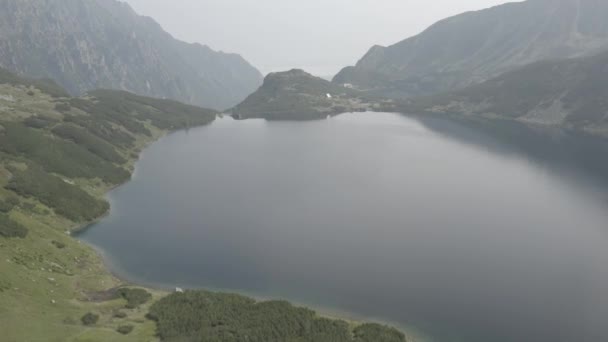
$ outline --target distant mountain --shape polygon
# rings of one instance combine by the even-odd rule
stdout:
[[[0,0],[0,66],[30,77],[53,79],[75,96],[93,89],[107,88],[131,91],[142,95],[172,99],[212,108],[225,109],[235,105],[256,89],[262,82],[262,74],[238,55],[216,52],[206,46],[186,43],[175,39],[150,18],[139,16],[127,4],[114,0]]]
[[[579,57],[596,54],[608,47],[608,0],[529,0],[524,2],[510,3],[484,10],[465,13],[438,22],[420,34],[389,47],[374,46],[355,66],[343,69],[333,80],[337,83],[349,83],[362,90],[397,98],[431,94],[456,89],[485,81],[500,74],[531,63],[547,59]]]
[[[608,51],[595,56],[538,62],[504,74],[486,82],[448,93],[429,97],[412,99],[405,106],[400,106],[397,110],[404,112],[418,113],[429,112],[493,118],[506,118],[533,124],[553,125],[582,130],[599,135],[608,136]]]
[[[379,108],[375,101],[369,99],[359,92],[314,76],[302,70],[295,69],[286,72],[272,73],[266,77],[262,86],[244,101],[232,110],[233,115],[238,118],[264,118],[274,120],[304,120],[325,118],[329,115],[334,115],[346,112],[371,110]]]

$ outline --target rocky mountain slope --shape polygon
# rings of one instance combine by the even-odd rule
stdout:
[[[114,0],[0,0],[0,66],[23,75],[53,79],[73,95],[79,95],[89,90],[101,88],[125,90],[143,95],[161,98],[168,98],[202,106],[219,109],[229,108],[241,101],[261,84],[262,75],[240,56],[213,51],[209,47],[198,44],[189,44],[175,39],[150,18],[139,16],[127,4]]]
[[[314,76],[302,70],[295,69],[289,71],[269,74],[260,88],[232,110],[234,116],[241,119],[252,118],[263,118],[273,120],[304,120],[324,118],[330,115],[335,115],[346,112],[374,110],[380,110],[382,103],[378,100],[374,99],[359,92]]]
[[[500,74],[537,61],[558,58],[568,58],[592,55],[608,48],[608,1],[600,0],[529,0],[524,2],[510,3],[484,10],[461,14],[438,22],[420,34],[388,47],[374,46],[355,66],[343,69],[334,79],[337,84],[349,83],[360,89],[396,98],[431,94],[455,89],[485,81]]]
[[[405,105],[401,106],[400,111],[420,113],[427,112],[453,114],[462,114],[468,116],[481,116],[489,118],[506,118],[534,124],[553,125],[582,130],[592,133],[608,136],[608,51],[595,56],[538,62],[504,74],[486,82],[448,93],[429,97],[412,99]]]

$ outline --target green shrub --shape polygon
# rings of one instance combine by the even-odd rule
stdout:
[[[56,248],[60,249],[64,249],[66,247],[65,243],[54,240],[53,239],[52,243]]]
[[[131,147],[135,141],[135,138],[130,134],[118,128],[113,126],[110,122],[88,116],[81,115],[77,116],[73,115],[66,115],[63,120],[68,123],[72,123],[85,129],[92,134],[116,146],[125,147]],[[74,99],[72,101],[82,100],[80,99]]]
[[[133,331],[134,327],[135,326],[129,325],[122,325],[124,326],[119,326],[116,331],[124,335],[127,335]]]
[[[171,100],[158,99],[141,96],[122,91],[106,90],[97,90],[89,93],[96,98],[101,108],[113,108],[119,114],[122,119],[128,118],[128,120],[149,122],[153,125],[162,129],[171,130],[206,124],[210,122],[215,118],[216,112],[211,110],[185,104]],[[118,107],[114,104],[122,104]],[[143,133],[130,130],[135,133]]]
[[[7,238],[25,238],[28,233],[28,229],[25,227],[9,218],[7,214],[0,214],[0,236]]]
[[[119,184],[129,179],[130,175],[126,170],[111,163],[92,153],[85,148],[74,143],[52,137],[40,130],[29,128],[23,125],[15,123],[3,123],[5,134],[0,135],[0,150],[10,155],[27,158],[41,166],[48,172],[58,173],[70,178],[99,178],[110,184]]]
[[[26,126],[39,129],[48,127],[56,123],[58,121],[51,118],[42,116],[32,116],[27,118],[23,121]]]
[[[359,342],[376,342],[380,341],[385,342],[398,342],[405,341],[405,337],[404,334],[393,328],[388,327],[376,324],[363,324],[363,325],[356,327],[354,331],[354,341]]]
[[[128,316],[125,312],[120,311],[116,311],[118,312],[115,312],[113,316],[116,318],[124,319],[125,318]]]
[[[70,184],[55,176],[47,173],[40,169],[34,166],[30,166],[26,171],[14,171],[13,177],[8,183],[7,188],[24,197],[32,197],[49,207],[54,209],[57,214],[65,217],[75,222],[88,222],[104,214],[109,208],[109,204],[104,201],[98,200],[77,186]]]
[[[150,300],[152,296],[150,293],[143,289],[138,289],[122,288],[117,291],[118,296],[123,298],[127,301],[126,308],[132,309],[138,307],[143,304],[144,304]]]
[[[13,196],[9,196],[3,200],[0,200],[0,213],[7,213],[9,212],[20,203],[19,199],[17,197]]]
[[[99,315],[89,312],[82,316],[81,319],[82,324],[86,326],[90,326],[94,325],[98,322],[99,318]]]
[[[62,102],[61,103],[57,103],[55,106],[55,110],[61,112],[68,112],[72,109],[71,108],[70,104]]]
[[[151,306],[148,318],[157,322],[157,331],[162,341],[219,341],[278,342],[290,341],[307,342],[405,342],[405,337],[393,329],[377,325],[366,325],[358,327],[359,337],[354,337],[346,322],[318,317],[312,310],[295,307],[286,302],[280,301],[262,302],[258,303],[251,299],[238,295],[214,293],[203,291],[188,291],[184,293],[176,293],[163,298]]]

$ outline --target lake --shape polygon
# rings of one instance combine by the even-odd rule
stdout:
[[[466,123],[440,118],[417,119],[389,113],[344,114],[327,120],[304,122],[235,121],[224,117],[205,127],[170,134],[143,152],[132,181],[108,194],[112,207],[110,215],[78,236],[103,251],[111,268],[121,276],[140,283],[165,287],[203,288],[237,292],[264,298],[280,298],[353,317],[418,328],[435,341],[513,342],[608,341],[608,148],[604,142],[560,132],[538,131],[506,123]]]

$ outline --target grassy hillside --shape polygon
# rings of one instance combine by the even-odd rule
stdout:
[[[69,98],[63,90],[52,82],[23,79],[0,69],[0,275],[0,323],[3,341],[147,341],[155,339],[155,323],[145,319],[147,303],[127,308],[128,300],[111,289],[124,285],[108,273],[94,251],[71,237],[67,232],[102,216],[110,207],[102,196],[108,189],[128,180],[134,161],[142,148],[165,132],[183,127],[206,124],[214,119],[216,112],[168,101],[151,99],[113,91],[97,91],[84,98]],[[89,312],[99,316],[95,324],[87,326],[80,319]],[[128,336],[116,331],[121,327],[133,326]]]
[[[244,297],[193,291],[166,297],[166,293],[127,286],[109,273],[96,253],[70,236],[70,230],[79,228],[102,216],[110,208],[103,195],[111,188],[129,179],[135,161],[142,148],[168,131],[209,123],[215,118],[216,112],[175,102],[142,97],[123,92],[103,90],[92,92],[86,97],[70,98],[52,82],[24,80],[0,69],[0,314],[1,340],[9,342],[36,341],[253,341],[249,336],[256,336],[255,341],[405,341],[403,335],[393,329],[378,325],[353,326],[341,321],[318,318],[312,311],[296,308],[282,302],[257,303]]]

